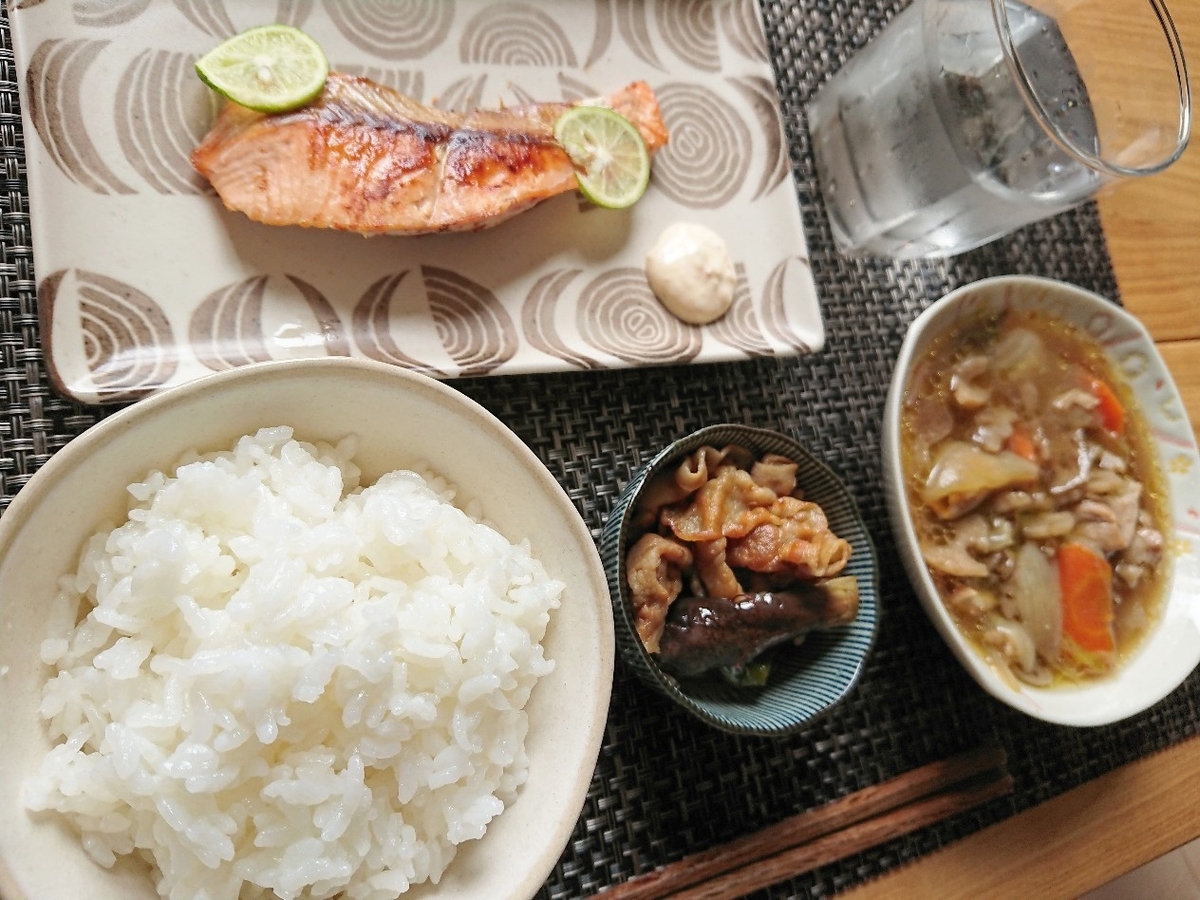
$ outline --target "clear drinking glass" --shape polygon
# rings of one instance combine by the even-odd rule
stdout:
[[[820,181],[835,241],[844,253],[901,257],[942,257],[971,249],[1022,226],[1077,205],[1113,183],[1162,171],[1181,155],[1190,136],[1190,88],[1180,40],[1166,6],[1157,0],[915,0],[819,90],[807,110]]]

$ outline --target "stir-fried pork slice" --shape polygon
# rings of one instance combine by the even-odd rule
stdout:
[[[696,492],[687,504],[664,509],[660,515],[660,521],[672,530],[678,539],[688,542],[715,540],[721,537],[743,537],[758,525],[771,520],[770,506],[777,498],[774,492],[758,484],[748,471],[730,466],[721,466]]]
[[[1075,526],[1076,522],[1075,517],[1071,512],[1063,510],[1054,510],[1040,513],[1022,520],[1021,528],[1024,536],[1036,540],[1043,540],[1056,537],[1063,537],[1070,533]]]
[[[1070,435],[1055,443],[1051,450],[1054,472],[1049,489],[1050,495],[1059,497],[1085,488],[1093,467],[1093,446],[1087,441],[1084,429],[1075,429]]]
[[[1109,505],[1095,500],[1085,499],[1074,508],[1077,521],[1071,535],[1078,539],[1082,539],[1095,546],[1103,553],[1109,554],[1122,549],[1129,543],[1124,537],[1118,524],[1116,515]]]
[[[922,541],[921,546],[922,557],[930,568],[952,576],[969,578],[974,577],[981,578],[987,576],[989,571],[985,563],[971,555],[962,543],[956,542],[945,544],[932,544]]]
[[[1023,673],[1032,674],[1037,670],[1037,654],[1033,639],[1023,627],[1018,623],[993,614],[982,637],[984,643],[999,650],[1008,662],[1018,667]]]
[[[1149,522],[1149,516],[1144,514],[1139,517],[1140,524],[1129,547],[1124,555],[1127,561],[1154,565],[1160,561],[1164,547],[1164,539],[1162,533]]]
[[[635,627],[643,643],[650,652],[657,652],[668,608],[682,591],[682,570],[692,563],[692,554],[688,547],[677,541],[654,533],[646,533],[629,550],[626,561],[626,574],[635,621]]]
[[[964,359],[954,367],[950,380],[951,391],[955,401],[961,408],[970,410],[982,408],[990,400],[991,392],[989,386],[977,382],[988,372],[989,362],[986,356],[976,355]]]
[[[995,453],[999,452],[1014,433],[1014,424],[1019,418],[1017,411],[1005,406],[987,406],[975,416],[976,427],[971,439],[990,452]]]
[[[728,539],[723,537],[716,540],[697,542],[691,545],[694,562],[706,596],[730,598],[744,592],[727,560],[727,551]]]
[[[979,618],[996,608],[998,600],[995,596],[972,585],[964,584],[958,584],[947,597],[947,604],[961,617],[968,620]]]
[[[793,497],[781,497],[770,506],[771,518],[756,526],[742,538],[730,538],[726,557],[730,565],[760,572],[790,572],[796,579],[807,580],[837,575],[844,568],[851,554],[850,544],[832,532],[822,509],[816,504]]]
[[[1089,475],[1086,484],[1086,490],[1088,495],[1093,497],[1118,493],[1123,487],[1126,481],[1125,477],[1117,471],[1110,468],[1100,468],[1098,464]]]
[[[782,497],[791,495],[797,490],[796,475],[798,464],[778,454],[765,454],[762,459],[754,462],[750,468],[751,475],[756,483],[771,490],[778,496]]]
[[[1096,462],[1096,469],[1121,474],[1127,472],[1127,463],[1121,456],[1109,450],[1105,449],[1101,453]]]
[[[999,493],[991,502],[990,507],[994,513],[1002,515],[1009,515],[1016,512],[1025,511],[1039,511],[1051,509],[1055,506],[1050,498],[1042,491],[1012,490]]]
[[[1095,395],[1081,389],[1071,389],[1052,399],[1051,405],[1055,410],[1064,411],[1077,407],[1090,412],[1098,406],[1100,401]]]

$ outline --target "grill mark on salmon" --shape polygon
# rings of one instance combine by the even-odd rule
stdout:
[[[361,77],[332,72],[321,96],[311,104],[287,113],[267,115],[228,102],[192,157],[193,166],[210,182],[226,206],[264,224],[326,228],[370,234],[416,234],[488,228],[554,195],[573,190],[578,186],[570,159],[553,135],[554,122],[571,103],[548,103],[494,110],[477,110],[466,116],[430,108],[392,89]],[[636,82],[597,102],[621,113],[638,128],[651,154],[666,144],[668,137],[654,93],[645,82]]]

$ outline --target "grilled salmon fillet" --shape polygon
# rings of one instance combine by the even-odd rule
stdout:
[[[209,180],[226,206],[265,224],[329,228],[370,234],[414,234],[487,228],[551,196],[577,188],[572,162],[553,136],[554,121],[571,103],[549,103],[493,110],[477,110],[465,116],[434,109],[368,79],[332,72],[322,94],[309,105],[286,113],[267,115],[228,102],[192,157],[193,166]],[[597,102],[621,113],[638,128],[651,153],[667,143],[667,133],[654,94],[646,83],[636,82]]]

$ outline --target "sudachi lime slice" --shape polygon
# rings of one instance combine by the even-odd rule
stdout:
[[[319,95],[328,77],[329,63],[320,46],[312,37],[292,26],[273,24],[248,29],[226,40],[201,57],[195,64],[196,73],[206,84],[231,101],[259,112],[281,112],[300,107]]]
[[[604,107],[580,105],[573,107],[562,114],[555,123],[554,134],[573,162],[580,189],[591,202],[610,209],[618,209],[630,206],[644,194],[650,178],[650,157],[644,141],[635,126],[621,114]]]

